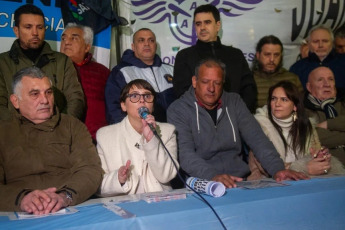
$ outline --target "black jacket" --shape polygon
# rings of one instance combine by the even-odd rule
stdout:
[[[196,45],[184,49],[177,53],[174,68],[174,72],[173,85],[176,96],[179,97],[186,91],[192,83],[192,77],[194,74],[196,65],[202,60],[211,57],[219,59],[226,65],[226,77],[224,87],[224,91],[239,93],[251,112],[255,112],[257,93],[257,88],[252,74],[241,50],[230,46],[226,46],[221,44],[219,37],[218,37],[217,41],[205,43],[199,40],[197,41]]]

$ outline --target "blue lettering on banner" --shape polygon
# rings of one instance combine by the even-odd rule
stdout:
[[[1,3],[0,14],[0,31],[1,37],[16,37],[13,31],[14,23],[14,11],[19,7],[27,3],[32,4],[38,7],[44,12],[46,28],[45,39],[53,41],[60,41],[61,35],[63,31],[64,27],[63,18],[62,20],[60,5],[60,0],[24,0],[20,1],[16,0],[0,0],[0,2],[7,2],[5,4]],[[111,27],[108,28],[95,35],[94,42],[94,46],[110,49]],[[89,10],[88,6],[81,9],[84,10]]]
[[[181,28],[185,28],[184,27],[188,28],[188,21],[187,20],[183,20],[182,25],[181,23]]]
[[[248,63],[249,61],[249,63],[254,61],[255,55],[255,53],[243,53],[244,56],[247,61]]]
[[[249,56],[250,60],[249,58],[249,61],[253,62],[255,58],[255,53],[250,53]]]
[[[197,7],[197,6],[196,2],[194,2],[191,4],[190,11],[194,11]]]
[[[170,60],[171,62],[170,57],[166,57],[168,56],[164,57],[163,57],[162,61],[164,62],[162,63],[170,64],[171,66]]]
[[[175,61],[175,56],[170,56],[172,57],[166,56],[162,58],[162,62],[170,65],[174,65]]]

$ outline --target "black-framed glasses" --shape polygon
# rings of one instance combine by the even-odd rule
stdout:
[[[148,103],[152,103],[154,99],[154,95],[152,94],[142,94],[134,93],[132,94],[128,94],[127,97],[129,97],[129,98],[132,103],[136,103],[141,99],[139,98],[143,97],[144,101]]]

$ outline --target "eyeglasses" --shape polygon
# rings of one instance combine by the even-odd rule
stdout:
[[[144,101],[148,103],[152,103],[154,99],[154,95],[152,94],[142,94],[134,93],[132,94],[128,94],[127,97],[129,97],[129,98],[132,103],[136,103],[141,99],[139,98],[143,97]]]

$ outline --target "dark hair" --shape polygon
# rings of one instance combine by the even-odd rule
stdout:
[[[18,27],[20,23],[20,16],[23,14],[31,14],[43,16],[42,17],[44,21],[44,15],[41,9],[31,4],[25,4],[16,9],[14,14],[15,26]]]
[[[221,69],[223,73],[223,82],[225,81],[226,71],[226,65],[221,61],[217,59],[213,58],[207,58],[200,61],[195,68],[195,75],[198,80],[199,75],[199,71],[201,66],[204,65],[207,67],[211,68],[212,67],[217,67],[221,68]]]
[[[334,34],[334,38],[338,38],[337,37],[341,38],[345,38],[345,25],[342,25],[342,26],[335,30]]]
[[[16,92],[17,87],[21,85],[21,81],[23,77],[27,77],[34,78],[42,79],[47,76],[43,71],[36,67],[27,67],[20,70],[16,73],[14,74],[12,84],[12,89],[13,93],[18,94],[18,92]]]
[[[283,45],[279,38],[273,35],[269,35],[262,37],[258,42],[256,46],[256,52],[261,53],[262,49],[263,46],[267,44],[280,45],[281,49],[281,53],[283,53]],[[262,68],[260,65],[259,61],[257,59],[255,55],[255,58],[253,62],[253,70],[257,70],[257,69],[261,70]],[[282,57],[281,60],[277,68],[278,70],[282,65]]]
[[[283,88],[287,97],[293,102],[297,109],[297,120],[293,123],[289,133],[289,137],[291,135],[292,143],[291,149],[292,148],[295,155],[296,159],[299,159],[296,153],[298,150],[303,151],[307,143],[309,137],[312,133],[312,127],[308,117],[305,111],[302,96],[297,87],[292,82],[286,81],[281,81],[269,88],[269,92],[267,100],[268,116],[270,120],[278,132],[280,136],[284,143],[285,151],[287,150],[287,143],[282,133],[282,129],[274,120],[272,115],[271,102],[272,95],[274,90],[279,87]]]
[[[281,52],[283,52],[283,45],[279,38],[273,35],[269,35],[262,37],[258,42],[256,48],[256,52],[260,52],[262,51],[262,47],[266,44],[270,44],[279,45],[281,46]]]
[[[140,79],[136,79],[131,81],[121,90],[120,101],[121,102],[125,102],[125,101],[128,96],[130,89],[134,86],[135,86],[139,89],[145,89],[151,92],[154,96],[154,100],[155,102],[156,94],[156,93],[154,89],[151,84],[146,81],[147,80]]]
[[[195,9],[194,13],[194,17],[193,20],[195,20],[195,18],[196,14],[201,13],[212,13],[213,16],[216,22],[220,21],[220,14],[218,9],[213,5],[209,4],[204,4],[206,5],[201,5]]]

